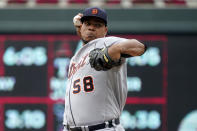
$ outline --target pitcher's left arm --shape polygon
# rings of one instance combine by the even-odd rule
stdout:
[[[147,46],[144,44],[135,39],[129,39],[123,42],[119,43],[113,45],[108,48],[108,53],[111,59],[114,60],[119,60],[121,56],[122,57],[126,57],[124,58],[135,56],[139,56],[143,54],[146,50]]]

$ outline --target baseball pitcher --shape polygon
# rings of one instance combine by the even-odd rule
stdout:
[[[124,107],[127,95],[127,73],[126,58],[131,57],[142,55],[146,51],[146,46],[140,42],[134,39],[128,39],[116,37],[105,37],[108,31],[107,24],[107,16],[106,12],[102,9],[95,7],[85,9],[83,13],[80,13],[73,18],[73,22],[76,28],[77,33],[83,41],[83,47],[72,57],[69,68],[67,87],[65,99],[64,123],[64,130],[77,131],[91,131],[98,130],[102,131],[106,130],[111,131],[124,131],[124,128],[120,124],[119,118]]]

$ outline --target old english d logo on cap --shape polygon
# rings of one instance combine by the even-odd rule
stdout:
[[[96,9],[92,9],[92,14],[97,14],[98,13],[98,9],[94,8]]]
[[[81,21],[83,24],[83,21],[89,17],[96,17],[102,19],[104,22],[106,26],[107,24],[107,12],[106,14],[105,10],[102,9],[97,7],[92,7],[90,8],[86,8],[83,12],[83,16],[81,17]]]

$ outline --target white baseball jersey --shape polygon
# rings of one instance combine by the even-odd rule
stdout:
[[[89,61],[89,55],[90,51],[96,48],[101,48],[122,42],[123,41],[127,40],[127,39],[116,37],[106,37],[102,38],[99,38],[92,41],[83,46],[72,58],[70,64],[68,76],[67,86],[65,100],[64,122],[63,123],[64,125],[77,126],[87,126],[98,124],[120,117],[122,111],[125,104],[126,99],[127,95],[127,71],[125,59],[121,58],[123,62],[121,66],[115,67],[107,71],[97,71],[93,68],[91,68]]]

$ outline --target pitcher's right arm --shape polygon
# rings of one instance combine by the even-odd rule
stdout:
[[[81,21],[81,17],[84,15],[82,13],[78,13],[73,19],[73,23],[76,29],[77,34],[81,39],[81,34],[80,29],[82,25]]]

